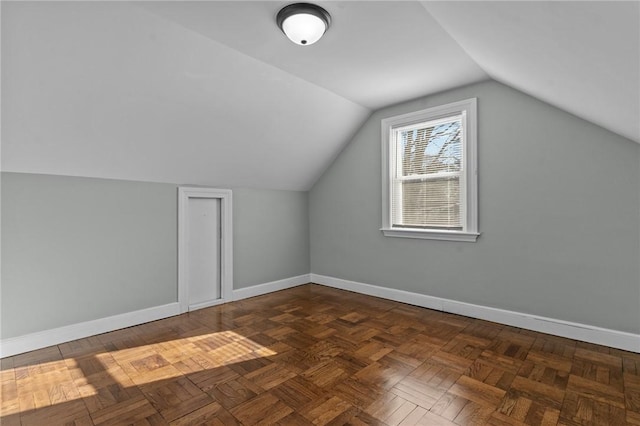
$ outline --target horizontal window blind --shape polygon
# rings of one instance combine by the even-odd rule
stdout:
[[[462,230],[461,193],[463,170],[463,141],[462,116],[458,115],[391,130],[392,136],[395,168],[392,178],[392,223],[393,227],[432,228],[454,230]]]

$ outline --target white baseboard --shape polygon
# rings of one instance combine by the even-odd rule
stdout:
[[[233,290],[233,300],[240,300],[290,288],[309,283],[310,281],[310,274],[304,274],[302,275],[288,278],[280,280],[252,286],[250,287]]]
[[[91,336],[173,316],[180,314],[180,307],[178,302],[112,316],[33,333],[25,335],[0,340],[0,358],[11,356]],[[293,287],[311,282],[309,274],[298,276],[235,290],[232,294],[233,300],[239,300]]]
[[[168,304],[112,316],[33,333],[16,337],[0,340],[0,358],[14,355],[91,336],[173,316],[180,314],[179,303],[174,303]]]
[[[512,311],[477,305],[400,290],[376,286],[312,273],[309,278],[311,282],[327,286],[428,308],[531,330],[554,335],[608,346],[634,352],[640,352],[640,335],[588,325]]]
[[[490,321],[545,333],[603,345],[640,353],[640,335],[582,324],[472,304],[346,280],[315,274],[305,274],[298,276],[239,289],[233,291],[233,300],[240,300],[302,285],[310,282],[432,309]],[[164,305],[43,331],[0,340],[0,358],[6,357],[103,333],[181,314],[178,302]]]

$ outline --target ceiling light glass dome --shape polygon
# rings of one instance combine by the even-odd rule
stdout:
[[[295,3],[287,6],[280,10],[277,16],[277,24],[283,32],[290,40],[299,45],[311,45],[318,41],[330,26],[330,15],[326,10],[316,5],[305,3]]]

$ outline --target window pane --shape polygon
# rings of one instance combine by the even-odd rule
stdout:
[[[398,154],[400,158],[399,176],[406,176],[460,171],[462,167],[461,117],[454,117],[450,121],[433,125],[426,123],[422,127],[406,130],[399,130],[397,135],[398,147]]]
[[[460,177],[451,178],[435,179],[424,181],[412,181],[398,182],[397,186],[401,192],[401,197],[394,197],[395,201],[393,208],[393,226],[408,227],[422,227],[452,229],[462,229],[460,213]]]

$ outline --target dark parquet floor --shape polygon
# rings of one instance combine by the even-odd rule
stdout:
[[[640,425],[640,354],[632,353],[311,284],[203,310],[2,359],[1,425],[238,425],[492,425]]]

